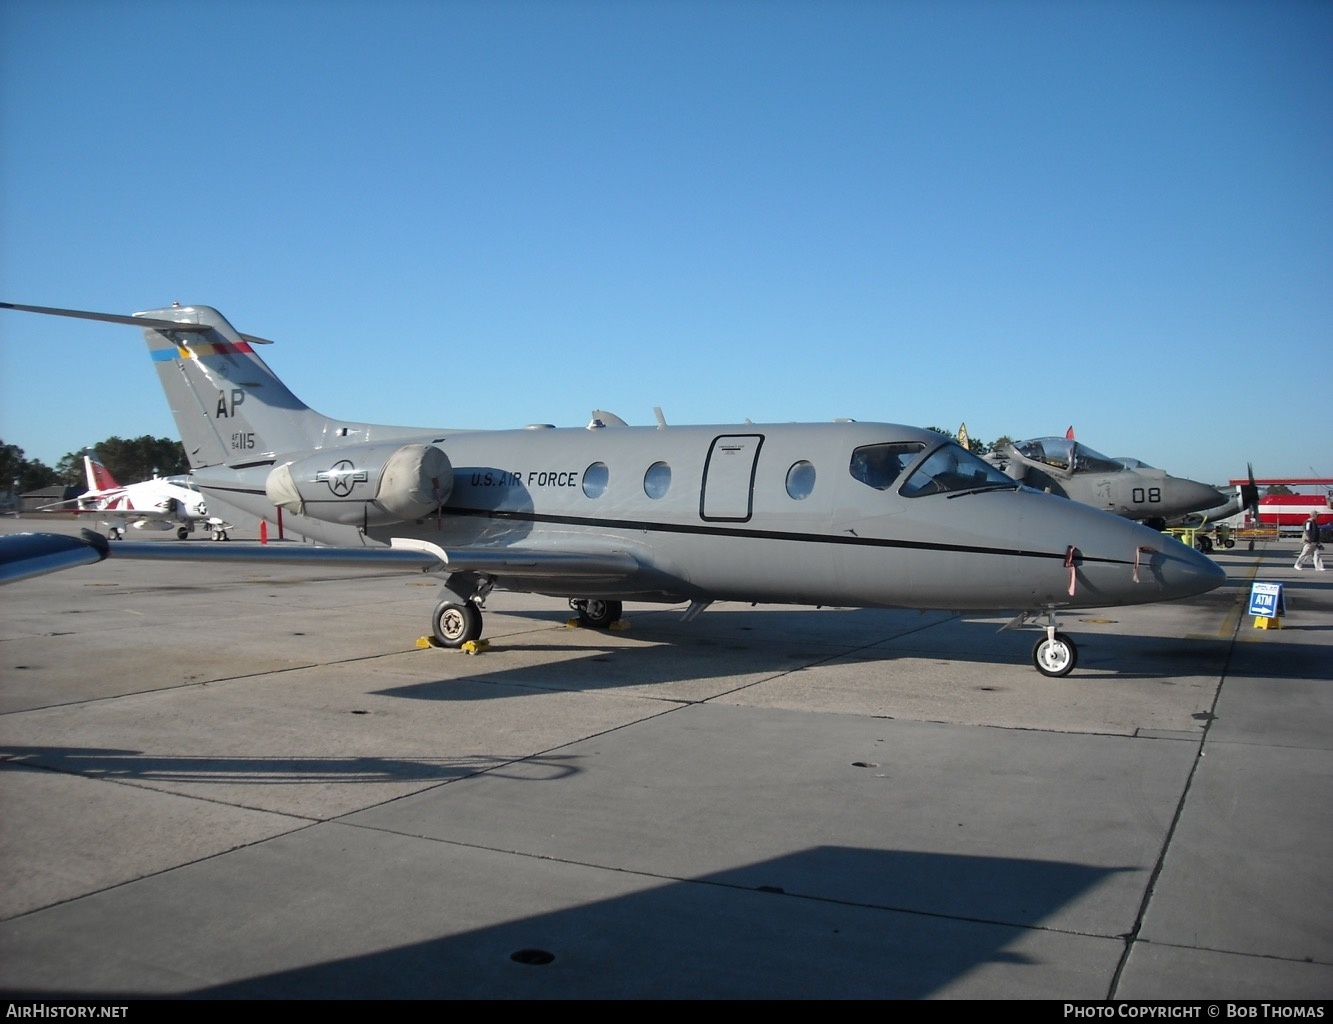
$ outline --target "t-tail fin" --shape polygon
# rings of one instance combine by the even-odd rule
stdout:
[[[345,447],[396,439],[429,436],[429,429],[349,422],[327,418],[298,400],[253,349],[270,341],[236,331],[218,311],[208,306],[173,306],[129,315],[80,311],[0,302],[0,308],[137,326],[142,329],[192,469],[223,465],[238,469],[280,461],[286,455],[331,447]]]
[[[85,449],[84,462],[87,485],[90,492],[100,492],[115,489],[120,486],[113,476],[100,460],[93,449]]]
[[[331,421],[297,399],[252,349],[269,341],[236,331],[217,310],[206,306],[174,306],[127,315],[3,303],[2,308],[137,326],[142,328],[192,468],[241,463],[321,446],[366,431]]]
[[[323,442],[330,422],[297,399],[252,348],[267,341],[237,332],[216,309],[205,306],[176,306],[134,314],[143,326],[145,338],[193,469],[317,447]]]

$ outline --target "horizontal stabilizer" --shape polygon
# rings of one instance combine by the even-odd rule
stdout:
[[[0,308],[97,321],[181,332],[205,333],[214,329],[211,325],[157,319],[140,316],[74,310],[0,302]],[[250,335],[241,333],[240,337],[251,343],[264,344],[274,344],[271,341]]]

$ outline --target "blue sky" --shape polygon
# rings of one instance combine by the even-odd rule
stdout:
[[[303,400],[332,416],[427,426],[582,425],[596,406],[648,424],[658,404],[672,423],[860,419],[1029,437],[1075,431],[1091,447],[1213,482],[1243,474],[1247,460],[1264,476],[1333,473],[1333,4],[1321,2],[443,2],[203,2],[8,0],[0,6],[0,300],[124,313],[179,301],[217,306],[238,329],[278,341],[263,355]],[[0,437],[45,462],[110,435],[177,435],[138,331],[8,312],[0,315]]]

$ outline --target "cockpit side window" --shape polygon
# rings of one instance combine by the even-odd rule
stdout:
[[[906,497],[919,497],[938,493],[961,492],[1003,487],[1016,488],[1015,482],[999,469],[951,442],[933,451],[909,476],[898,493]]]
[[[888,490],[901,474],[904,468],[926,446],[920,442],[901,442],[865,446],[855,449],[850,460],[849,471],[853,478],[877,490]]]

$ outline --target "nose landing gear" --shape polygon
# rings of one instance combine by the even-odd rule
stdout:
[[[1062,677],[1068,675],[1077,664],[1077,648],[1067,635],[1058,632],[1053,624],[1047,627],[1047,635],[1037,642],[1033,650],[1033,662],[1038,671],[1047,676],[1054,677]]]
[[[1035,668],[1045,676],[1058,678],[1068,675],[1076,666],[1078,658],[1077,647],[1070,637],[1059,631],[1055,608],[1046,608],[1047,623],[1043,628],[1045,636],[1038,640],[1032,651],[1032,660]],[[1002,628],[1003,631],[1021,626],[1040,613],[1032,612],[1022,612]]]

